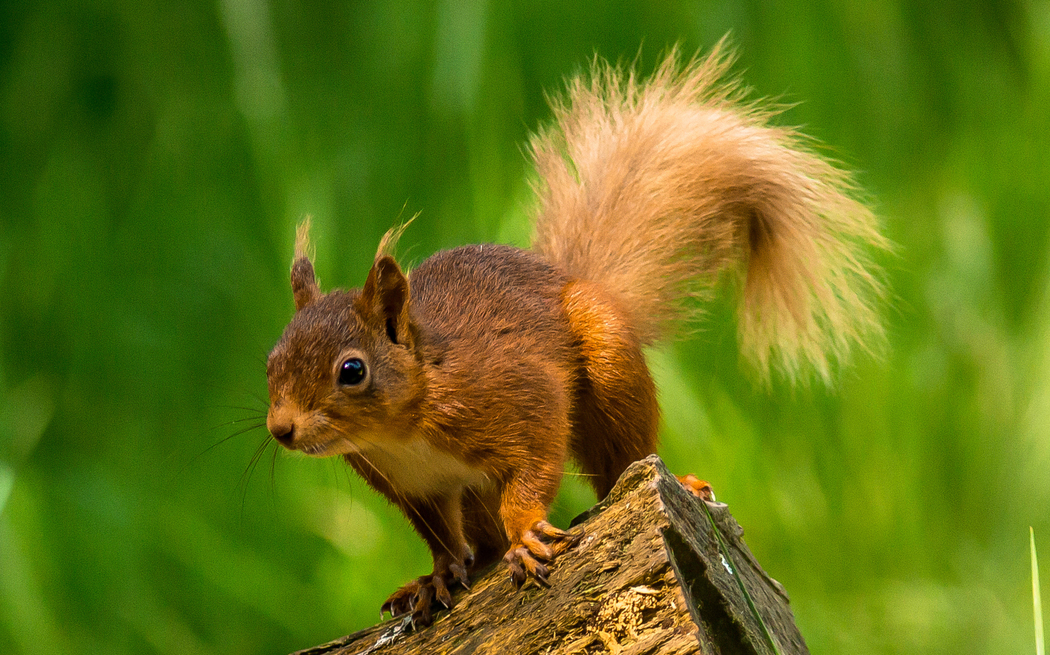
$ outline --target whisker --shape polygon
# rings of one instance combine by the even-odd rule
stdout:
[[[267,408],[265,402],[263,407],[250,407],[238,405],[207,405],[206,409],[221,409],[245,411],[255,413],[264,416]]]
[[[237,388],[222,384],[210,383],[206,382],[204,387],[210,391],[215,392],[214,395],[221,396],[230,397],[247,396],[259,402],[262,407],[267,407],[269,403],[254,392],[244,388]]]
[[[278,449],[273,449],[272,453],[270,469],[270,474],[271,488],[275,488],[275,470],[277,458]]]
[[[222,444],[230,440],[257,429],[265,428],[265,422],[259,422],[239,429],[209,446],[197,456],[202,455]]]
[[[240,485],[245,487],[251,474],[265,450],[268,446],[271,440],[269,437],[261,442],[251,457],[247,466],[240,479]]]
[[[201,434],[201,437],[211,432],[251,421],[258,427],[264,427],[266,419],[265,416],[260,416],[252,416],[228,420],[214,425],[204,430]],[[235,434],[242,434],[239,432]]]
[[[475,488],[471,487],[467,487],[466,490],[473,494],[473,495],[478,501],[495,526],[499,529],[503,528],[501,521],[492,513],[491,509]]]
[[[253,392],[247,392],[249,396],[250,396],[257,401],[264,407],[269,407],[269,400]]]
[[[386,474],[380,469],[365,455],[361,452],[356,452],[352,455],[358,458],[366,464],[380,477],[385,481],[388,488],[395,497],[393,501],[407,514],[411,510],[445,551],[454,557],[460,556],[450,548],[416,508],[416,504],[412,502],[401,492],[397,488]],[[352,434],[326,420],[325,424],[329,429],[350,439]],[[355,438],[370,444],[381,450],[385,449],[381,442],[370,440],[365,436],[358,434]],[[429,501],[423,500],[433,508],[438,507]]]
[[[242,489],[241,520],[243,523],[243,518],[248,486],[247,483],[269,444],[273,442],[272,438],[268,437],[259,445],[241,476],[239,484]]]
[[[592,478],[597,477],[597,474],[591,474],[583,472],[568,470],[563,471],[563,476],[575,477],[586,478]]]
[[[173,483],[186,473],[193,465],[211,451],[234,438],[257,429],[265,427],[265,423],[256,419],[256,423],[235,431],[231,434],[218,440],[192,456],[179,469],[169,480],[169,484]],[[228,427],[228,424],[212,427],[209,431],[222,427]],[[241,418],[235,422],[242,422]]]

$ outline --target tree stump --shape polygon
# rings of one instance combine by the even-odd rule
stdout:
[[[503,566],[497,565],[477,576],[470,591],[460,590],[451,611],[438,612],[431,627],[415,631],[405,619],[394,619],[294,655],[381,655],[431,653],[567,654],[572,653],[613,653],[635,655],[809,653],[794,621],[784,589],[763,571],[741,538],[742,530],[723,503],[706,503],[687,492],[657,456],[651,456],[629,467],[607,498],[573,521],[573,531],[583,534],[578,544],[552,562],[549,589],[528,581],[521,590],[516,589]]]

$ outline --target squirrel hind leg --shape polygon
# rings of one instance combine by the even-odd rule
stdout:
[[[622,473],[630,464],[656,452],[659,415],[655,386],[645,360],[638,335],[629,324],[626,316],[592,284],[578,280],[567,285],[563,292],[563,302],[571,328],[579,346],[581,364],[578,373],[573,406],[570,452],[600,499],[606,496]]]
[[[621,474],[630,464],[656,451],[659,413],[655,386],[636,335],[630,330],[625,317],[590,284],[577,281],[566,286],[563,297],[570,324],[579,344],[582,363],[573,405],[571,452],[600,499],[608,494]],[[700,499],[713,502],[715,498],[711,485],[691,474],[676,477],[687,490]]]

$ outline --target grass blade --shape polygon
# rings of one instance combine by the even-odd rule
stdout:
[[[1037,655],[1045,655],[1045,648],[1044,635],[1042,621],[1042,613],[1038,567],[1035,543],[1034,540],[1034,530],[1030,525],[1030,542],[1032,569],[1033,601],[1034,611],[1034,619],[1036,643],[1036,651]]]
[[[737,584],[753,617],[761,628],[765,641],[775,655],[782,655],[774,637],[765,623],[743,581],[728,545],[724,538],[706,501],[701,500],[700,504],[704,509],[717,541],[725,563],[731,568],[730,572]]]

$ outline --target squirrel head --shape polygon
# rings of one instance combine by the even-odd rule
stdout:
[[[277,441],[287,448],[319,457],[368,451],[382,440],[403,438],[411,432],[412,418],[426,388],[417,350],[418,333],[409,313],[409,281],[392,256],[379,252],[362,290],[321,292],[315,278],[313,266],[303,247],[298,247],[290,275],[296,313],[268,358],[267,369],[270,403],[266,426]]]

